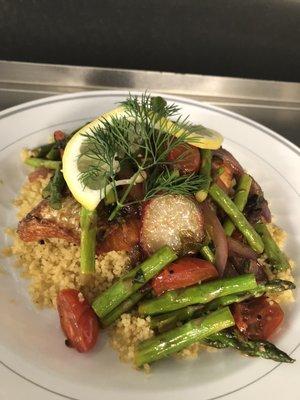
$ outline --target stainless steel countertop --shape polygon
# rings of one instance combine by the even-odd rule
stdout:
[[[115,89],[159,91],[160,92],[179,95],[211,103],[241,114],[265,125],[300,146],[300,83],[280,82],[221,77],[163,72],[128,70],[43,64],[37,64],[20,62],[0,61],[0,110],[28,101],[57,94],[88,90]]]

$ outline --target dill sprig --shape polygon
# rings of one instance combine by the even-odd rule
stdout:
[[[174,170],[173,172],[167,169],[155,177],[155,174],[151,174],[145,185],[146,187],[145,196],[144,200],[148,200],[159,195],[172,194],[178,194],[186,196],[194,194],[197,191],[204,185],[206,181],[206,177],[200,174],[179,175],[178,171]]]
[[[192,131],[192,125],[180,115],[178,106],[168,103],[160,97],[151,97],[148,93],[140,97],[130,95],[127,100],[121,103],[125,110],[125,115],[120,117],[116,116],[109,120],[101,119],[98,125],[85,135],[81,158],[86,162],[85,168],[81,169],[80,179],[83,184],[92,187],[94,183],[100,182],[101,188],[105,190],[105,185],[110,185],[114,192],[116,200],[116,206],[109,219],[113,219],[124,205],[131,188],[136,183],[136,179],[143,171],[148,175],[145,184],[145,200],[162,193],[174,193],[187,195],[193,193],[199,189],[203,183],[203,177],[199,175],[190,175],[180,176],[171,171],[173,163],[168,160],[169,153],[178,146],[186,143]],[[117,172],[128,162],[133,166],[134,174],[121,198],[120,199],[117,190]],[[170,127],[169,122],[171,118],[173,122]]]

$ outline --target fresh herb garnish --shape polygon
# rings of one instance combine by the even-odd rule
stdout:
[[[161,194],[172,194],[189,195],[195,193],[206,182],[206,178],[200,174],[179,175],[178,171],[170,171],[169,169],[165,169],[165,171],[161,172],[156,178],[153,173],[145,183],[146,189],[145,201],[149,199]]]
[[[57,169],[47,185],[43,190],[42,193],[42,197],[47,200],[51,208],[58,210],[61,208],[62,204],[62,194],[64,190],[66,185],[62,172],[58,169]]]
[[[80,179],[83,185],[95,189],[103,190],[105,194],[112,189],[116,200],[116,206],[110,216],[110,220],[116,216],[123,206],[129,204],[127,198],[133,185],[145,179],[145,197],[141,201],[146,200],[162,193],[169,193],[189,195],[200,189],[205,179],[200,175],[191,175],[179,176],[172,168],[173,161],[168,160],[169,153],[178,146],[186,143],[192,131],[192,125],[179,115],[179,109],[175,104],[168,105],[165,100],[160,97],[151,98],[148,94],[141,97],[131,96],[121,104],[125,109],[125,116],[119,117],[112,117],[110,121],[104,120],[96,127],[84,135],[85,139],[78,163],[78,167],[80,171]],[[126,190],[120,196],[117,191],[117,186],[123,183],[116,177],[120,169],[129,162],[133,169],[134,173],[128,182]],[[169,124],[171,118],[173,118],[173,123]]]

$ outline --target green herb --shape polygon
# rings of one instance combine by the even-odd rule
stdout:
[[[113,117],[110,121],[104,120],[96,127],[84,135],[86,139],[83,145],[82,154],[78,161],[81,182],[86,186],[106,190],[107,187],[114,192],[117,205],[110,216],[110,220],[114,218],[124,205],[128,204],[127,198],[132,188],[143,175],[146,179],[144,200],[163,193],[191,194],[198,190],[205,181],[202,176],[189,175],[181,177],[171,171],[173,162],[168,161],[168,155],[174,148],[187,142],[193,126],[180,116],[178,107],[173,104],[169,105],[160,97],[152,98],[148,95],[143,95],[140,100],[137,96],[131,96],[121,104],[125,109],[126,115],[122,117]],[[126,190],[120,199],[117,190],[118,183],[117,172],[127,163],[133,166],[134,172]],[[175,118],[171,127],[166,125],[171,117]]]
[[[167,116],[168,114],[167,112],[166,114],[167,106],[167,102],[162,97],[158,96],[150,99],[150,105],[153,112],[162,115]]]
[[[146,191],[145,199],[148,200],[160,194],[174,194],[189,195],[194,193],[206,182],[206,178],[202,175],[194,174],[180,176],[177,171],[171,171],[167,169],[155,177],[153,173],[145,183]]]
[[[61,208],[62,204],[62,193],[65,187],[65,181],[63,175],[61,171],[57,169],[47,185],[43,190],[42,195],[43,198],[48,200],[49,204],[52,208],[57,210]]]

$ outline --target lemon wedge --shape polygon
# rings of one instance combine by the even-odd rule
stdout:
[[[80,179],[80,175],[82,171],[79,166],[78,160],[80,159],[86,134],[93,135],[93,129],[102,125],[104,121],[109,122],[114,118],[121,118],[129,115],[124,106],[121,106],[100,116],[80,129],[69,141],[64,151],[62,162],[62,169],[63,175],[69,189],[76,200],[88,210],[93,211],[111,188],[112,184],[105,185],[105,181],[102,189],[84,186]],[[221,146],[223,139],[221,135],[217,132],[199,125],[192,129],[187,137],[188,143],[197,147],[207,149],[217,149]],[[166,118],[160,118],[156,124],[158,128],[163,130],[178,137],[187,132],[183,129],[179,129],[174,122]],[[125,180],[115,182],[115,185],[129,184],[129,180]]]
[[[93,127],[94,128],[102,125],[104,121],[108,122],[115,117],[121,117],[126,115],[126,110],[122,106],[100,116],[80,129],[71,139],[68,143],[64,151],[62,162],[62,173],[69,189],[76,200],[89,211],[94,210],[105,195],[105,190],[93,189],[83,185],[79,178],[82,171],[79,170],[78,161],[81,154],[82,146],[85,140],[85,134],[92,134]]]
[[[187,143],[199,148],[208,149],[214,150],[219,148],[222,144],[223,140],[223,136],[216,131],[205,127],[201,125],[196,125],[192,127],[192,128],[187,138]],[[167,132],[172,133],[177,137],[179,137],[187,132],[183,129],[179,129],[174,122],[169,119],[165,118],[161,118],[156,125]]]

